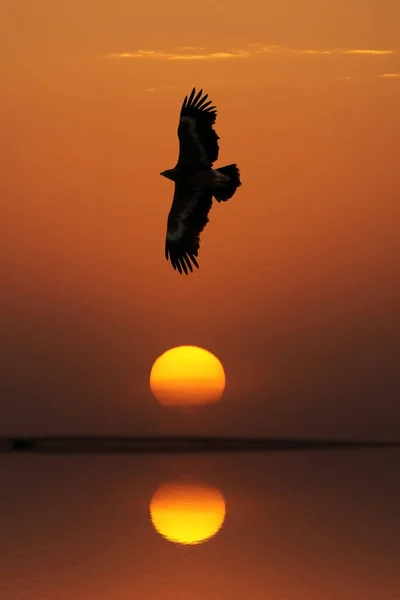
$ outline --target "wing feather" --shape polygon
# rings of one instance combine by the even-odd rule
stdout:
[[[199,167],[211,167],[218,157],[219,151],[218,141],[219,137],[213,128],[216,118],[217,111],[211,100],[207,101],[208,94],[203,95],[202,88],[196,95],[196,90],[194,87],[189,96],[186,96],[182,105],[178,129],[178,134],[180,145],[179,157],[177,167],[191,168],[194,170]]]
[[[176,183],[175,192],[172,206],[168,218],[165,252],[166,259],[170,261],[174,269],[181,273],[188,274],[193,271],[193,266],[199,268],[197,259],[200,243],[200,234],[208,222],[208,216],[212,203],[212,194],[209,190],[180,183]]]

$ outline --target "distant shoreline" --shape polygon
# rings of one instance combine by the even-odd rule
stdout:
[[[0,453],[7,453],[101,453],[182,453],[235,452],[300,451],[311,450],[400,448],[400,442],[367,441],[357,440],[330,440],[291,438],[250,438],[228,437],[205,437],[193,436],[189,437],[167,436],[160,437],[114,436],[20,436],[8,437],[0,437]]]

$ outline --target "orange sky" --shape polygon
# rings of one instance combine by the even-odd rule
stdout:
[[[1,341],[5,355],[0,366],[3,399],[0,408],[0,433],[147,433],[170,432],[396,437],[398,430],[400,299],[398,282],[400,241],[399,113],[400,49],[398,40],[399,4],[394,0],[365,2],[344,0],[227,3],[204,2],[200,5],[174,0],[167,3],[94,0],[16,0],[5,8],[0,26],[1,214]],[[172,183],[158,176],[161,170],[174,166],[178,149],[176,126],[182,98],[195,86],[205,89],[219,109],[216,128],[220,138],[220,165],[238,162],[244,184],[230,202],[213,207],[200,250],[200,270],[189,278],[179,277],[164,259],[165,226],[173,191]],[[180,343],[204,346],[221,358],[228,378],[224,401],[193,418],[164,411],[151,397],[148,379],[152,362],[165,350]]]

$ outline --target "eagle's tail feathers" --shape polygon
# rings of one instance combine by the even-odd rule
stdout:
[[[215,198],[218,202],[222,201],[226,201],[230,199],[235,193],[237,188],[241,185],[240,177],[240,173],[238,168],[236,164],[231,164],[217,169],[218,172],[224,175],[229,177],[230,181],[225,185],[214,189],[213,194]]]

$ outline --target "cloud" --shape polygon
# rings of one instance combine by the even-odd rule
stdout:
[[[150,59],[169,60],[173,61],[180,60],[182,61],[187,60],[202,60],[225,59],[243,58],[250,56],[250,53],[242,50],[234,50],[227,52],[223,52],[195,53],[190,51],[186,52],[169,52],[150,50],[138,50],[134,52],[114,53],[108,55],[112,58]]]
[[[200,50],[204,50],[206,49],[202,46],[195,46],[188,45],[184,46],[178,46],[178,50],[181,51],[189,51]]]
[[[353,49],[349,50],[346,50],[341,53],[347,54],[370,55],[380,56],[387,55],[396,54],[396,51],[387,49],[388,50],[378,49]],[[336,51],[339,52],[340,54],[340,51]]]
[[[244,49],[233,49],[229,50],[208,52],[202,46],[179,46],[176,51],[150,50],[140,49],[130,52],[111,53],[107,57],[119,59],[137,59],[179,61],[233,60],[231,59],[255,58],[272,54],[313,56],[336,55],[382,56],[397,54],[397,51],[392,49],[364,49],[360,48],[350,49],[298,49],[280,45],[256,43],[251,43]]]
[[[392,79],[400,79],[400,73],[385,73],[380,75],[381,78]]]
[[[276,45],[264,45],[260,43],[254,43],[250,45],[255,49],[255,54],[266,53],[279,53],[305,55],[361,55],[380,56],[396,54],[396,51],[391,49],[342,49],[338,48],[332,49],[299,49]]]
[[[298,50],[293,50],[292,53],[306,55],[331,55],[335,53],[335,51],[329,50],[324,50],[306,49],[304,50],[300,49]]]

